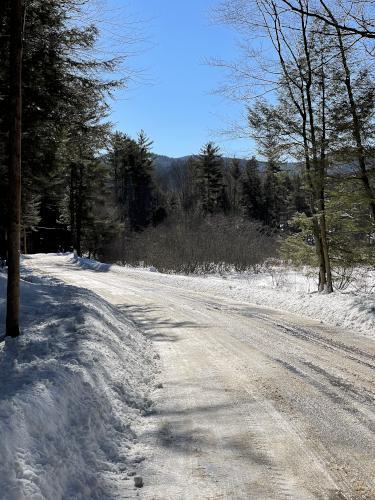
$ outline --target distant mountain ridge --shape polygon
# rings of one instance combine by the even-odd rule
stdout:
[[[198,156],[196,155],[189,155],[181,157],[170,157],[166,155],[160,155],[154,154],[154,165],[157,172],[162,173],[166,173],[171,168],[174,163],[184,163],[192,156]],[[298,163],[287,162],[283,164],[283,170],[290,172],[296,171],[298,167]],[[266,162],[257,160],[260,172],[264,172],[266,168]],[[223,157],[224,162],[227,166],[231,163],[234,158],[232,157]],[[241,167],[244,168],[248,159],[238,158],[240,161]]]

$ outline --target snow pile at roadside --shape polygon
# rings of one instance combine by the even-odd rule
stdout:
[[[134,428],[138,425],[141,415],[149,410],[149,393],[152,386],[155,363],[150,344],[136,328],[116,309],[89,291],[59,283],[53,280],[27,275],[22,283],[22,313],[23,335],[17,339],[7,339],[0,346],[0,497],[8,500],[73,498],[77,499],[124,498],[127,489],[134,490],[134,483],[131,477],[143,456]],[[0,273],[0,329],[4,323],[6,278]]]
[[[253,275],[198,278],[194,278],[178,276],[172,276],[176,285],[199,291],[207,291],[219,296],[224,295],[231,298],[262,306],[273,308],[312,318],[326,324],[348,329],[366,336],[375,336],[375,293],[345,292],[336,291],[332,294],[316,293],[316,287],[309,284],[304,288],[301,284],[305,276],[300,275],[297,284],[291,283],[276,284],[268,277],[261,273]],[[168,281],[168,275],[163,275],[163,280]]]
[[[274,308],[309,317],[330,325],[349,329],[367,336],[375,336],[375,292],[374,273],[368,276],[366,287],[369,291],[365,294],[359,290],[337,291],[332,294],[320,294],[316,292],[317,286],[315,275],[309,275],[286,268],[282,269],[271,269],[265,272],[236,274],[223,276],[188,276],[154,273],[141,268],[121,267],[113,264],[105,269],[114,272],[124,272],[141,275],[151,281],[181,287],[199,292],[211,293],[218,296],[223,295],[239,300],[263,306]],[[75,264],[88,269],[97,269],[101,265],[108,266],[89,259],[77,258]]]
[[[255,279],[247,283],[237,280],[233,283],[231,293],[256,304],[276,308],[312,318],[327,324],[344,328],[372,337],[375,333],[375,293],[366,294],[337,291],[331,294],[303,291],[302,287],[285,284],[281,286],[270,285],[266,280]]]

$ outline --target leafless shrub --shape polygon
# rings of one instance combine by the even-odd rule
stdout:
[[[338,267],[334,268],[334,284],[336,289],[341,291],[350,289],[358,293],[362,293],[369,294],[375,292],[375,273],[372,267],[347,266],[345,267]]]
[[[335,289],[340,290],[346,290],[350,285],[354,283],[355,279],[355,268],[351,266],[347,267],[340,266],[333,269],[333,280]]]
[[[155,266],[160,272],[174,272],[188,274],[199,274],[226,273],[232,270],[240,272],[249,270],[256,271],[260,265],[270,256],[276,255],[278,244],[277,238],[259,223],[250,221],[245,221],[237,217],[213,216],[205,219],[183,220],[176,220],[154,228],[150,228],[129,238],[125,242],[121,259],[124,263],[136,265],[142,262],[147,266]]]
[[[284,261],[274,258],[268,258],[263,265],[262,270],[271,277],[272,283],[273,286],[278,287],[285,286],[288,282],[288,277],[287,275],[288,267]]]

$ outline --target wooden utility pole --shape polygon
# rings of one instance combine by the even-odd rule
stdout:
[[[9,149],[8,172],[8,253],[7,257],[8,271],[7,296],[6,336],[15,337],[19,336],[20,272],[20,223],[21,201],[21,123],[22,101],[22,64],[23,42],[23,25],[24,19],[23,0],[11,0],[10,5],[10,95],[9,120]]]

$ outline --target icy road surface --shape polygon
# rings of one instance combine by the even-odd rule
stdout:
[[[180,281],[146,271],[98,266],[98,270],[84,269],[67,256],[35,256],[24,262],[35,271],[52,275],[68,283],[88,288],[119,307],[151,337],[161,360],[160,388],[155,392],[155,412],[146,417],[140,430],[146,458],[139,471],[144,480],[144,488],[133,492],[139,497],[150,499],[331,499],[375,499],[374,341],[351,332],[325,327],[314,321],[234,300],[223,295],[214,295],[206,289],[202,278],[200,291],[183,288]]]

